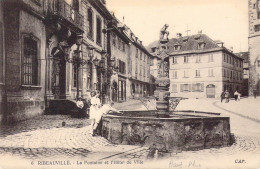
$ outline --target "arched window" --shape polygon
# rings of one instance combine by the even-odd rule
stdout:
[[[101,32],[102,26],[101,19],[98,17],[97,16],[96,23],[96,43],[100,45],[101,45],[101,34],[102,36]]]
[[[88,14],[87,19],[87,23],[88,27],[87,36],[92,39],[93,39],[93,13],[92,9],[89,8],[87,12]]]

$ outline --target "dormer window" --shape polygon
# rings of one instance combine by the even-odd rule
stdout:
[[[156,52],[156,47],[153,47],[152,49],[151,47],[152,53]]]
[[[184,37],[183,40],[183,42],[187,42],[189,38],[188,37]]]
[[[195,40],[199,40],[201,36],[199,33],[197,36],[196,34],[195,38],[194,36]]]
[[[181,49],[181,45],[177,44],[178,45],[174,45],[174,50],[177,51]]]
[[[198,42],[198,49],[204,49],[205,45],[205,43],[204,42],[200,42],[199,44]]]

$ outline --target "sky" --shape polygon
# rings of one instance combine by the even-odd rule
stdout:
[[[189,35],[197,34],[201,29],[203,34],[207,34],[212,40],[221,40],[227,48],[231,49],[233,47],[233,52],[243,52],[248,51],[248,0],[106,0],[107,8],[114,13],[119,20],[124,22],[143,43],[146,46],[152,42],[159,39],[159,34],[160,30],[165,24],[169,25],[168,31],[170,32],[169,38],[176,37],[176,33],[182,33],[183,36],[187,35],[186,29]]]

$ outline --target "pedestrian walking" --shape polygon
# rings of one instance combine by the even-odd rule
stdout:
[[[234,94],[235,100],[236,102],[238,98],[238,94],[237,89]]]
[[[229,99],[230,95],[228,91],[226,89],[224,96],[225,94],[226,103],[230,102],[229,101]]]
[[[225,93],[224,95],[224,91],[223,90],[220,97],[221,99],[221,103],[223,101]]]

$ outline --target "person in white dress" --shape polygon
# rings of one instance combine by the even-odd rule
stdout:
[[[101,120],[102,116],[103,115],[111,113],[121,114],[121,112],[120,112],[116,109],[112,107],[114,104],[113,102],[109,102],[108,104],[104,104],[99,110],[98,112],[100,113],[95,117],[95,123],[93,129],[93,130],[97,130],[98,125]]]
[[[101,104],[99,97],[99,93],[94,91],[92,92],[91,93],[91,105],[89,114],[89,118],[91,121],[91,128],[90,133],[93,134],[94,125],[95,125],[97,119],[100,115],[99,108],[100,110]]]

